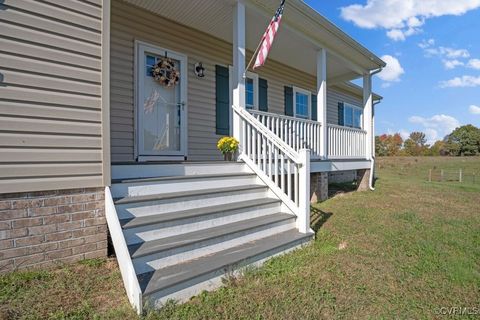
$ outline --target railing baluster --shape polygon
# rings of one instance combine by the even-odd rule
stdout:
[[[272,146],[271,142],[269,143],[268,144],[268,174],[270,179],[272,179]]]
[[[299,186],[298,181],[299,177],[298,173],[298,166],[294,166],[294,201],[297,206],[299,205]]]
[[[274,145],[274,150],[273,148],[274,154],[274,175],[275,183],[278,187],[279,186],[278,173],[278,150]]]
[[[289,159],[287,159],[287,190],[288,190],[287,194],[290,200],[291,198],[292,200],[292,191],[291,174],[291,163]]]

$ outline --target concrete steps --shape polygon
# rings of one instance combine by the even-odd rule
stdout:
[[[160,306],[169,299],[184,300],[204,290],[213,289],[221,285],[221,279],[226,273],[237,272],[247,265],[259,264],[268,258],[294,248],[310,240],[313,235],[299,233],[295,226],[295,218],[256,176],[242,164],[222,163],[209,164],[203,163],[196,167],[182,168],[176,164],[167,165],[164,169],[157,165],[153,166],[155,173],[149,172],[146,167],[130,168],[122,176],[120,168],[114,168],[115,175],[111,189],[119,225],[130,257],[143,295],[142,300],[151,306]],[[166,171],[184,173],[172,177]],[[139,179],[133,176],[138,173]]]

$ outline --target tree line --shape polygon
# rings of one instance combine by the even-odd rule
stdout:
[[[436,141],[433,145],[427,144],[425,132],[412,132],[407,139],[404,140],[399,133],[393,134],[385,134],[375,137],[375,150],[377,156],[473,156],[480,155],[480,129],[474,126],[469,124],[457,128],[441,140]]]

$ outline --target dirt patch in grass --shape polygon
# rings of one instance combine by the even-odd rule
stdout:
[[[462,166],[466,170],[480,170],[480,158],[389,158],[378,160],[378,179],[375,192],[352,192],[329,200],[312,208],[312,227],[316,232],[316,240],[304,248],[269,261],[261,268],[248,270],[243,277],[227,279],[225,287],[213,292],[203,293],[184,304],[168,303],[161,311],[152,311],[143,316],[144,319],[381,319],[417,319],[438,317],[435,312],[439,307],[478,307],[480,300],[480,185],[453,183],[427,183],[426,174],[431,166],[450,168]],[[139,319],[130,307],[125,296],[119,272],[114,261],[108,260],[104,262],[94,261],[53,270],[25,272],[2,276],[0,282],[0,309],[4,315],[26,319],[50,317],[54,319]]]

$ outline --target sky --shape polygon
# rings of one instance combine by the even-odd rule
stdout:
[[[375,118],[376,134],[399,133],[405,138],[411,131],[421,131],[425,133],[429,144],[442,138],[460,125],[472,124],[480,128],[480,0],[304,0],[312,7],[387,63],[387,67],[374,79],[374,91],[385,98],[376,108]]]

